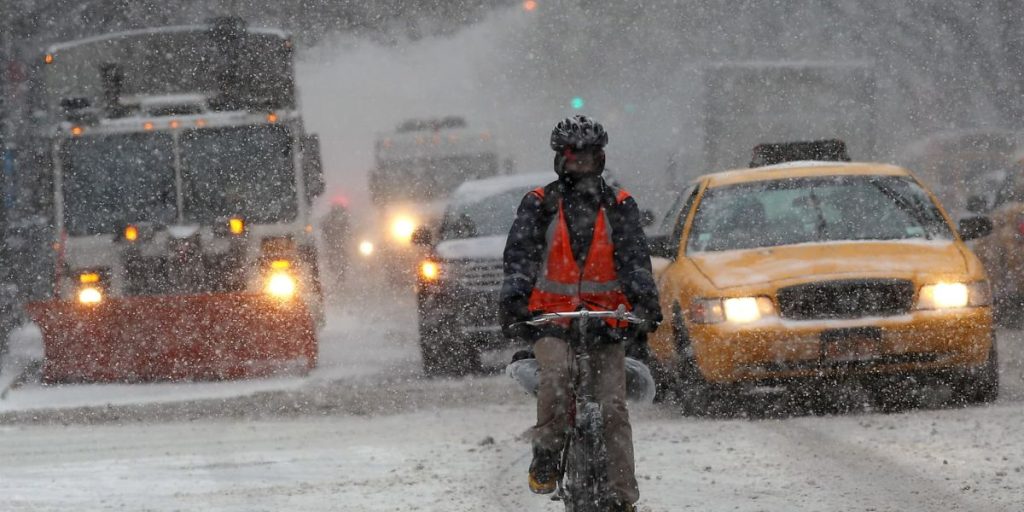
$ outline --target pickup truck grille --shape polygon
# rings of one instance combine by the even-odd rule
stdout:
[[[777,296],[782,318],[802,320],[823,319],[845,319],[878,316],[893,316],[907,313],[912,307],[914,288],[911,281],[895,279],[872,279],[868,280],[841,280],[817,282],[793,286],[779,289]]]
[[[496,291],[500,289],[503,278],[503,265],[500,259],[487,260],[454,260],[444,263],[450,276],[460,287],[475,291]]]

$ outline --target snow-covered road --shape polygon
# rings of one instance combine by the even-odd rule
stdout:
[[[333,312],[323,338],[322,365],[311,377],[224,383],[41,387],[30,382],[11,390],[0,405],[0,510],[230,510],[487,511],[560,510],[559,504],[529,494],[524,484],[529,448],[521,434],[533,419],[532,402],[499,374],[458,380],[423,380],[419,376],[414,324],[408,296],[352,301]],[[830,417],[793,413],[759,419],[685,419],[668,405],[633,409],[642,510],[775,511],[873,510],[878,511],[1024,511],[1024,393],[1021,386],[1022,334],[1005,330],[1001,335],[1004,393],[996,405],[964,409],[932,407],[889,415],[865,410]],[[32,331],[23,331],[15,352],[27,358],[32,352]]]

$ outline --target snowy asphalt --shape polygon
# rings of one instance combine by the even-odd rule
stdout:
[[[0,399],[0,494],[6,497],[3,510],[321,510],[560,510],[560,506],[525,490],[528,444],[521,434],[532,420],[532,402],[499,373],[460,379],[425,380],[420,376],[411,298],[405,293],[384,294],[369,288],[349,292],[361,300],[349,300],[333,311],[322,339],[321,366],[310,376],[227,383],[71,386],[45,387],[26,378]],[[857,404],[849,411],[833,414],[810,413],[798,406],[754,410],[751,418],[703,419],[683,417],[670,405],[633,409],[642,510],[711,510],[1020,511],[1024,502],[1023,367],[1022,333],[1000,331],[1003,395],[995,405],[969,408],[945,407],[940,391],[920,408],[885,414]],[[29,328],[16,339],[15,356],[23,361],[38,353],[38,340]],[[10,360],[0,374],[0,384],[10,379]]]

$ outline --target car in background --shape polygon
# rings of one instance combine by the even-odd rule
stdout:
[[[418,309],[420,343],[424,372],[428,375],[463,375],[479,369],[482,349],[507,347],[509,342],[503,338],[498,320],[498,301],[503,278],[503,253],[508,233],[515,218],[518,206],[527,192],[555,180],[553,172],[505,176],[465,182],[456,189],[442,217],[440,228],[434,233],[425,229],[418,230],[413,238],[415,244],[431,247],[429,254],[419,265],[416,290]]]
[[[1002,183],[995,187],[994,201],[982,195],[973,196],[970,202],[974,213],[986,213],[993,226],[992,233],[973,242],[974,250],[983,263],[990,277],[996,313],[997,323],[1011,327],[1021,327],[1024,323],[1024,251],[1024,150],[1013,158],[1014,162],[1005,173]]]
[[[885,164],[803,161],[703,175],[690,184],[671,213],[669,234],[652,239],[652,254],[669,260],[657,277],[665,322],[649,339],[659,377],[676,389],[685,406],[696,412],[712,407],[728,407],[744,390],[761,385],[807,386],[823,378],[884,378],[937,377],[951,384],[955,393],[967,403],[992,401],[998,394],[997,352],[992,324],[991,295],[983,265],[962,240],[982,236],[991,225],[983,218],[964,219],[958,232],[936,200],[907,169]]]

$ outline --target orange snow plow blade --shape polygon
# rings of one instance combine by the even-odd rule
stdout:
[[[106,298],[101,304],[86,306],[67,301],[52,301],[29,304],[27,309],[42,332],[44,348],[43,381],[48,382],[121,382],[169,380],[227,379],[269,375],[288,370],[304,372],[316,366],[318,349],[312,316],[302,302],[282,303],[258,294],[223,293],[219,294]]]

